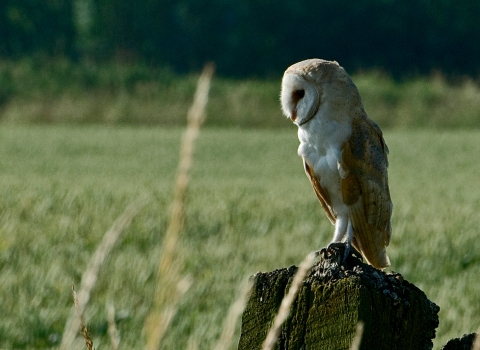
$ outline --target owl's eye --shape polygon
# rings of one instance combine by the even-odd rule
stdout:
[[[303,98],[305,94],[305,90],[301,89],[297,90],[293,90],[292,93],[292,99],[295,104]]]
[[[302,90],[296,90],[295,93],[297,98],[299,99],[303,98],[305,94],[305,90],[301,89]]]

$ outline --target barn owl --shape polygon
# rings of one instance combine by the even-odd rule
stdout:
[[[392,205],[389,192],[387,171],[388,163],[387,157],[388,149],[380,129],[366,114],[357,88],[347,73],[337,62],[318,59],[309,59],[290,66],[285,72],[282,80],[281,103],[283,112],[298,128],[298,136],[300,143],[297,154],[303,158],[304,169],[327,216],[335,227],[332,243],[346,242],[345,259],[352,245],[360,252],[368,263],[377,268],[381,269],[391,264],[385,250],[390,242]]]

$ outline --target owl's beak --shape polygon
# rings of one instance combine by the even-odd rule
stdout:
[[[295,122],[297,118],[297,114],[295,109],[290,116],[290,120],[291,118],[292,122],[296,123]]]

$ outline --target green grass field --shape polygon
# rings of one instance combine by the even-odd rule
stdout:
[[[81,276],[94,250],[116,217],[137,197],[146,196],[150,201],[122,236],[101,272],[86,314],[96,349],[110,347],[106,329],[106,302],[113,303],[120,317],[118,325],[121,336],[121,349],[142,349],[145,343],[142,329],[152,298],[161,243],[166,228],[178,157],[181,129],[117,127],[27,126],[1,125],[0,130],[0,306],[3,315],[0,324],[0,348],[12,349],[55,348],[72,306],[71,283],[79,285]],[[185,349],[190,338],[196,340],[202,349],[211,349],[220,335],[229,306],[238,296],[240,285],[249,275],[299,263],[307,253],[328,244],[333,231],[304,175],[300,158],[296,154],[296,129],[292,128],[267,130],[210,128],[202,130],[196,148],[188,195],[186,229],[181,240],[181,253],[185,260],[185,274],[191,277],[193,284],[182,300],[175,318],[163,343],[163,349]],[[441,308],[435,348],[439,348],[451,338],[475,331],[480,325],[480,245],[479,234],[480,212],[480,190],[479,177],[480,131],[397,131],[384,133],[390,152],[390,186],[394,207],[392,240],[388,250],[394,270],[419,287]]]

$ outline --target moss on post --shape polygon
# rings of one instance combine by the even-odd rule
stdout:
[[[339,263],[344,252],[337,246],[323,252],[321,261],[314,265],[307,277],[291,309],[289,317],[283,326],[276,348],[288,350],[303,349],[349,349],[359,320],[364,322],[364,331],[360,349],[431,349],[433,345],[431,339],[435,338],[435,329],[438,325],[438,306],[428,300],[424,293],[416,287],[403,279],[401,275],[393,272],[385,273],[363,263],[354,255],[350,255],[344,264]],[[254,286],[242,318],[242,329],[238,349],[243,350],[260,349],[284,295],[286,294],[297,267],[290,267],[266,273],[257,273],[254,277]]]

